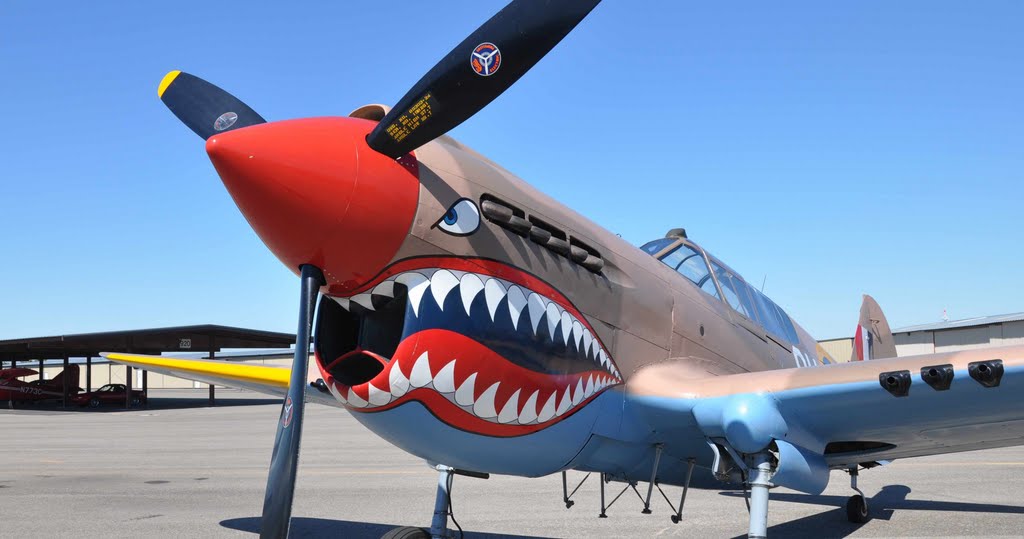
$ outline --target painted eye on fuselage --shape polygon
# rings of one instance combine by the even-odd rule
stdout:
[[[458,200],[450,206],[445,214],[438,221],[435,226],[448,233],[453,235],[462,236],[471,234],[479,228],[480,220],[480,214],[477,205],[471,200],[467,198],[463,198]]]

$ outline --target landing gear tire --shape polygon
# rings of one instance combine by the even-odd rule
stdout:
[[[382,536],[381,539],[430,539],[430,533],[421,528],[411,527],[400,527],[391,530]]]
[[[870,519],[869,509],[866,501],[862,495],[854,495],[849,498],[846,507],[846,511],[848,519],[851,523],[855,523],[862,524],[868,522]]]

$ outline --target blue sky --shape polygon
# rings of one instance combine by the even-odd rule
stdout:
[[[1024,32],[1024,3],[1013,1],[907,1],[728,3],[606,1],[510,91],[451,133],[556,198],[637,245],[678,226],[757,285],[767,275],[766,292],[819,339],[852,334],[862,293],[873,293],[895,326],[937,321],[945,308],[953,318],[1024,310],[1021,204],[1024,200]],[[13,0],[0,20],[0,103],[2,163],[0,230],[4,254],[0,272],[0,338],[210,322],[292,332],[296,317],[297,279],[265,249],[232,203],[197,139],[156,98],[156,86],[166,71],[183,68],[233,92],[269,119],[345,114],[366,102],[394,103],[432,65],[504,3],[479,1],[279,3],[247,2],[88,2],[44,3]]]

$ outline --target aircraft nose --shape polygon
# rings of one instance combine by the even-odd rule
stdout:
[[[390,262],[410,229],[419,195],[418,167],[411,155],[395,160],[371,150],[365,143],[365,136],[377,124],[365,120],[349,118],[313,118],[261,124],[219,134],[209,138],[206,144],[207,153],[239,209],[269,249],[295,273],[302,264],[313,264],[323,270],[329,293],[343,293],[359,286],[375,275]]]

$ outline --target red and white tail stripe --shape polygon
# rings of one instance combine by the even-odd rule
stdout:
[[[862,361],[866,361],[871,359],[871,355],[872,335],[868,328],[858,325],[854,341],[855,360]]]

